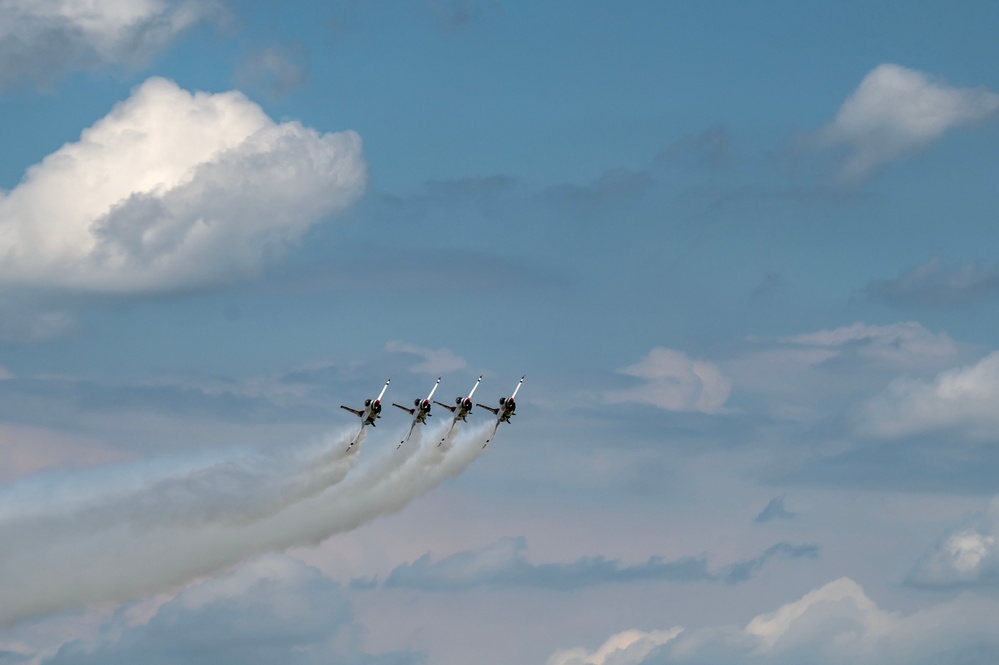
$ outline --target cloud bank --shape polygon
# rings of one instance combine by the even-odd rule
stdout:
[[[152,78],[136,88],[130,97],[81,134],[79,141],[65,145],[29,170],[16,188],[0,197],[0,283],[67,287],[107,292],[139,292],[184,288],[251,275],[322,219],[352,204],[364,191],[366,172],[360,137],[352,131],[325,135],[293,121],[276,124],[241,93],[190,93],[163,78]]]
[[[881,64],[866,75],[859,86],[841,106],[834,120],[811,138],[817,146],[825,148],[842,148],[846,152],[840,168],[840,175],[845,182],[861,182],[886,164],[925,148],[953,128],[975,126],[993,118],[999,108],[999,95],[985,88],[957,88],[935,80],[921,72],[894,64]]]
[[[456,590],[483,586],[543,588],[564,591],[577,589],[599,584],[653,581],[738,583],[752,578],[771,558],[781,555],[793,558],[815,558],[819,552],[816,545],[795,546],[787,543],[779,543],[769,548],[758,557],[738,562],[713,571],[709,569],[706,557],[687,557],[672,561],[652,556],[647,562],[633,565],[622,565],[620,561],[596,557],[584,557],[570,563],[533,564],[526,559],[527,544],[523,537],[504,539],[482,550],[458,552],[433,563],[429,553],[410,563],[401,564],[390,573],[385,582],[385,587],[430,590]]]
[[[813,591],[773,612],[757,616],[743,627],[723,626],[688,631],[681,628],[647,633],[628,631],[614,636],[593,653],[580,648],[556,652],[549,658],[548,665],[663,665],[675,663],[725,663],[731,665],[797,665],[804,663],[819,665],[928,665],[946,662],[970,665],[991,665],[999,658],[999,604],[995,600],[963,596],[904,616],[878,607],[852,579],[842,578]]]
[[[380,655],[365,654],[359,645],[358,631],[348,602],[341,588],[319,571],[285,555],[276,555],[255,559],[229,573],[189,587],[156,608],[148,619],[136,621],[125,607],[101,627],[100,636],[93,644],[88,640],[75,640],[63,645],[53,657],[42,662],[52,665],[81,665],[119,663],[175,664],[236,662],[251,664],[317,665],[323,663],[382,665],[423,662],[418,654],[402,652]]]
[[[0,0],[0,89],[28,81],[46,85],[72,70],[89,69],[118,64],[133,65],[143,62],[167,45],[180,34],[215,11],[217,3],[210,0],[129,0],[91,0],[87,2],[72,0]]]

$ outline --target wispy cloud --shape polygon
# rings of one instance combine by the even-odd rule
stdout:
[[[858,87],[842,105],[833,121],[811,137],[808,142],[820,148],[841,148],[846,152],[838,173],[845,182],[854,183],[864,180],[885,165],[924,148],[955,127],[977,125],[993,117],[999,109],[999,95],[983,87],[975,88],[952,87],[921,72],[894,64],[882,64],[867,74]]]
[[[952,266],[946,264],[938,255],[903,272],[891,279],[872,281],[867,287],[866,292],[891,305],[913,305],[929,307],[949,307],[962,305],[978,298],[999,294],[999,267],[989,267],[981,261],[971,261]]]
[[[718,366],[711,362],[691,359],[683,352],[656,346],[636,364],[617,370],[622,374],[645,380],[644,384],[634,388],[610,391],[606,395],[606,400],[611,404],[628,403],[648,404],[669,411],[689,411],[713,414],[722,412],[731,389],[731,381],[723,375]]]
[[[292,91],[302,86],[307,81],[310,62],[310,53],[307,47],[298,43],[286,45],[277,45],[252,51],[236,72],[236,82],[243,88],[264,89],[273,96],[281,95]]]
[[[951,359],[956,355],[956,345],[946,333],[933,333],[917,322],[908,321],[885,325],[871,325],[860,322],[847,326],[780,338],[781,342],[807,348],[830,350],[832,358],[854,352],[858,357],[901,368],[924,366],[928,362]]]
[[[438,374],[443,374],[467,368],[467,361],[446,348],[436,349],[431,349],[408,343],[393,340],[388,342],[385,347],[386,352],[414,355],[423,358],[422,362],[410,367],[410,371],[415,373]]]
[[[796,518],[796,514],[786,509],[784,503],[784,496],[772,498],[754,521],[757,523],[762,523],[778,519],[783,520],[788,520]]]

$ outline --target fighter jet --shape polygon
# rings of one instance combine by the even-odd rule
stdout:
[[[510,422],[510,418],[515,414],[516,405],[515,401],[515,397],[521,386],[525,378],[523,375],[510,397],[501,397],[499,400],[499,407],[495,408],[478,403],[475,405],[490,411],[498,417],[491,433],[484,443],[483,448],[494,438],[500,425],[505,422]]]
[[[381,400],[391,380],[388,378],[377,399],[366,399],[364,403],[364,408],[360,410],[341,405],[341,408],[355,414],[363,420],[359,430],[352,439],[347,449],[348,451],[356,442],[367,425],[375,426],[375,420],[381,417]]]
[[[408,432],[397,447],[398,450],[410,437],[416,425],[421,423],[426,424],[426,418],[431,416],[431,400],[441,380],[440,376],[425,400],[414,399],[414,408],[408,408],[394,402],[393,405],[407,412],[412,416],[414,416]]]
[[[482,379],[481,374],[467,397],[456,397],[455,406],[448,405],[435,400],[434,403],[450,410],[454,416],[444,435],[437,446],[441,446],[451,433],[458,421],[465,421],[467,416],[471,411],[473,404],[471,398]]]

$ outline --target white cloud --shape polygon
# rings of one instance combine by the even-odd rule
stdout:
[[[645,379],[645,384],[636,388],[608,392],[605,399],[612,404],[630,402],[648,404],[670,411],[690,411],[706,413],[721,413],[730,392],[732,382],[723,375],[716,364],[706,361],[692,360],[683,352],[656,346],[636,364],[617,370],[622,374]]]
[[[67,144],[30,169],[17,188],[0,198],[0,282],[71,287],[100,291],[133,292],[187,287],[251,274],[322,218],[351,204],[363,191],[366,175],[359,136],[352,131],[323,135],[296,122],[273,123],[258,106],[239,93],[189,93],[170,81],[154,77],[135,89],[130,97],[82,134],[78,142]]]
[[[994,116],[999,107],[999,95],[985,88],[956,88],[934,80],[921,72],[893,64],[881,64],[866,75],[859,86],[842,105],[832,123],[820,130],[814,138],[820,147],[846,147],[847,153],[840,173],[846,181],[862,180],[882,166],[903,156],[924,148],[954,127],[980,124]]]
[[[386,343],[385,350],[389,352],[405,353],[422,357],[424,361],[411,367],[410,371],[414,373],[443,374],[458,370],[464,369],[468,367],[467,361],[447,348],[431,349],[395,340]]]
[[[841,578],[813,591],[773,612],[756,616],[743,628],[726,626],[687,631],[680,629],[657,633],[669,637],[639,658],[585,660],[586,650],[561,651],[552,656],[548,665],[616,664],[645,665],[691,662],[724,662],[733,665],[753,663],[757,665],[798,665],[802,663],[821,665],[926,665],[957,661],[971,665],[992,665],[999,657],[999,601],[963,595],[905,616],[878,608],[858,584],[848,578]],[[575,660],[554,660],[564,655],[577,653],[581,656]]]
[[[145,60],[163,48],[179,34],[215,11],[216,3],[211,0],[0,0],[0,87],[22,80],[34,80],[41,83],[47,83],[73,69],[85,69],[117,64],[134,64]]]
[[[666,631],[653,631],[647,632],[631,629],[614,635],[607,639],[603,645],[591,652],[583,648],[568,649],[556,652],[548,659],[546,665],[636,665],[642,662],[653,650],[677,636],[682,631],[681,627]]]
[[[996,584],[999,580],[999,497],[994,497],[984,512],[974,515],[946,536],[922,558],[909,575],[907,581],[915,585],[941,587],[983,584]]]
[[[898,378],[889,385],[887,389],[858,408],[855,415],[859,429],[867,435],[889,438],[948,428],[961,429],[975,439],[997,440],[999,420],[999,352],[993,352],[974,364],[944,371],[931,380],[911,378]]]
[[[901,372],[911,375],[931,375],[955,364],[964,349],[945,333],[934,333],[913,320],[882,325],[874,325],[861,322],[795,335],[769,338],[749,337],[747,346],[730,358],[719,361],[721,369],[738,388],[739,407],[758,412],[763,411],[783,420],[805,422],[829,417],[881,389]]]
[[[831,619],[833,615],[847,616],[868,630],[878,630],[891,621],[890,616],[880,610],[864,593],[860,586],[848,578],[841,578],[807,594],[799,600],[785,605],[775,612],[755,617],[745,628],[745,632],[759,638],[760,642],[754,651],[758,653],[786,650],[794,645],[814,639],[807,627],[809,615],[820,614],[826,619]]]

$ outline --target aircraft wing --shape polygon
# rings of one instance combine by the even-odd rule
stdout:
[[[438,387],[440,382],[441,382],[441,377],[439,377],[436,382],[427,398],[425,399],[430,400],[431,400]]]
[[[512,394],[510,399],[515,399],[516,395],[524,381],[526,375],[525,375],[521,377],[521,378]]]
[[[482,375],[480,375],[477,380],[475,384],[468,395],[469,400],[470,399],[481,382],[482,378]]]
[[[348,411],[360,417],[364,417],[364,412],[361,410],[354,409],[344,405],[341,405],[340,408]]]
[[[478,403],[477,402],[475,406],[483,408],[491,412],[495,415],[499,415],[499,408],[495,408],[491,407]]]
[[[396,403],[393,403],[393,407],[394,406],[401,409],[405,411],[411,415],[414,415],[416,410],[415,408],[408,408],[404,406],[400,405]]]
[[[456,410],[458,406],[453,406],[434,400],[434,403],[439,405],[450,410],[453,414]]]

